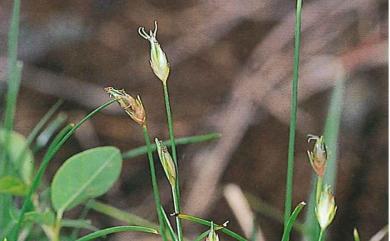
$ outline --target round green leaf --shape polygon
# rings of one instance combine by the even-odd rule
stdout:
[[[10,141],[8,147],[8,153],[10,160],[13,164],[15,170],[18,170],[18,174],[23,181],[27,184],[31,184],[33,171],[33,155],[30,149],[26,147],[27,143],[24,136],[14,131],[11,131],[10,136]],[[4,129],[0,129],[0,143],[2,147],[5,139],[5,133],[6,133]]]
[[[64,211],[74,207],[88,199],[97,197],[107,192],[119,176],[122,163],[121,153],[116,147],[98,147],[77,154],[68,159],[58,170],[53,179],[51,187],[51,198],[53,206],[56,211]]]

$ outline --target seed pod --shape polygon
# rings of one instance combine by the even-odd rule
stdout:
[[[156,138],[155,137],[155,141],[157,148],[158,154],[165,173],[169,182],[173,189],[175,187],[176,183],[176,170],[175,165],[171,156],[166,146],[160,141]]]
[[[320,197],[315,209],[317,219],[322,230],[325,230],[332,222],[335,216],[337,208],[335,204],[335,200],[333,194],[331,193],[330,186],[326,186],[322,192],[321,191]]]
[[[141,37],[142,37],[150,42],[150,61],[151,67],[154,73],[163,83],[165,86],[169,75],[170,68],[166,55],[162,49],[159,43],[158,43],[156,35],[157,35],[157,21],[154,22],[155,26],[154,31],[150,30],[149,34],[146,32],[144,27],[139,27],[138,31]]]
[[[327,149],[324,140],[323,136],[308,135],[308,142],[312,141],[310,140],[315,140],[315,143],[312,152],[308,151],[307,151],[310,162],[311,165],[314,170],[318,176],[323,177],[324,174],[326,169],[327,157]]]
[[[122,109],[138,124],[141,126],[145,126],[146,124],[146,115],[140,96],[138,96],[135,98],[129,95],[123,90],[119,90],[115,89],[112,87],[108,87],[104,89],[110,96],[110,97],[115,99],[119,104]]]

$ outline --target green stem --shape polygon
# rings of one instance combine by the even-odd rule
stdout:
[[[324,230],[321,229],[319,236],[319,237],[318,241],[323,241],[324,237]]]
[[[323,177],[318,176],[317,178],[316,191],[316,203],[320,202],[319,201],[322,190],[323,184]]]
[[[171,145],[173,161],[174,161],[176,168],[177,175],[176,176],[176,185],[174,189],[173,196],[174,209],[175,213],[179,213],[181,212],[180,203],[180,186],[179,184],[178,165],[176,147],[174,133],[173,125],[172,114],[169,97],[168,87],[167,84],[163,84],[164,98],[165,105],[168,125],[169,136]],[[182,241],[183,239],[182,225],[179,217],[176,217],[177,232],[178,236],[178,241]]]
[[[55,223],[53,227],[53,238],[52,236],[51,241],[60,241],[60,237],[61,223],[62,218],[63,214],[63,213],[60,209],[57,214]]]
[[[157,215],[158,217],[160,230],[160,234],[164,241],[168,241],[165,233],[165,229],[163,221],[163,216],[161,210],[162,205],[161,204],[156,175],[154,161],[151,147],[151,143],[147,128],[146,126],[143,126],[143,132],[147,148],[147,154],[149,162],[150,172],[151,179],[152,183],[153,194],[155,202]]]
[[[297,117],[298,91],[299,65],[300,38],[301,26],[301,14],[302,0],[297,0],[296,5],[295,35],[294,58],[294,62],[293,77],[291,95],[290,125],[289,136],[288,159],[287,175],[286,184],[285,204],[284,219],[284,228],[286,228],[287,223],[291,213],[292,202],[293,180],[294,158],[295,140]]]

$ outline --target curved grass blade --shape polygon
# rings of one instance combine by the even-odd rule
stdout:
[[[35,126],[28,136],[26,140],[26,142],[22,149],[22,151],[19,155],[16,163],[20,163],[20,162],[24,157],[28,149],[31,145],[33,141],[37,136],[44,126],[48,121],[54,114],[56,112],[63,102],[62,100],[59,100],[51,107],[39,121]]]
[[[32,184],[26,197],[23,204],[21,211],[19,215],[18,221],[11,235],[11,240],[16,240],[20,229],[24,214],[31,202],[31,197],[38,187],[41,181],[43,175],[50,161],[55,155],[62,146],[72,135],[82,124],[91,118],[100,111],[116,101],[117,100],[111,100],[97,108],[84,117],[80,122],[73,126],[72,124],[70,131],[69,129],[69,125],[62,130],[52,142],[43,158],[42,162],[38,170],[38,171],[34,177]]]
[[[305,202],[302,202],[298,204],[289,218],[287,222],[287,224],[284,230],[282,238],[282,241],[289,241],[290,235],[291,230],[299,214],[303,208],[306,204]]]
[[[217,139],[221,137],[222,136],[218,133],[208,133],[210,134],[198,135],[192,136],[179,138],[175,139],[175,144],[178,145],[184,145],[197,143],[209,141]],[[122,158],[124,159],[128,159],[136,157],[147,153],[147,149],[146,144],[145,146],[141,146],[128,151],[122,153]],[[162,143],[166,146],[169,147],[171,146],[171,141],[167,140]],[[157,150],[156,144],[151,144],[151,148],[153,152]]]
[[[95,239],[99,237],[106,236],[106,235],[121,232],[131,232],[129,231],[142,232],[156,234],[158,234],[158,231],[154,229],[146,227],[138,226],[116,226],[118,227],[113,227],[104,229],[91,233],[76,240],[77,241],[86,241]]]
[[[48,124],[48,125],[40,134],[36,139],[35,144],[31,150],[35,153],[42,149],[42,148],[46,147],[50,140],[57,131],[63,126],[67,119],[67,115],[63,113],[59,113],[55,119]]]
[[[201,218],[181,213],[176,215],[181,219],[187,220],[192,222],[206,226],[211,227],[211,223],[213,222],[202,219]],[[221,225],[217,225],[213,224],[216,226],[216,230],[220,230],[227,235],[239,241],[248,241],[247,239],[236,233],[232,231]]]
[[[248,201],[251,207],[255,212],[260,214],[264,216],[280,222],[281,223],[283,223],[283,215],[281,211],[275,207],[260,198],[255,196],[249,192],[245,192],[244,194]],[[296,221],[293,226],[294,229],[302,233],[305,233],[305,228],[303,224],[297,221]]]

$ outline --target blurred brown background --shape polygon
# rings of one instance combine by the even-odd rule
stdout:
[[[147,110],[152,135],[165,139],[167,135],[161,85],[149,68],[149,45],[137,33],[138,26],[153,27],[153,20],[158,20],[159,26],[158,38],[166,53],[171,64],[170,86],[177,137],[214,131],[222,132],[223,137],[218,141],[179,148],[180,166],[184,212],[212,219],[219,223],[229,220],[231,229],[243,233],[223,194],[223,189],[227,183],[233,183],[283,211],[285,174],[287,155],[290,83],[292,76],[292,58],[294,11],[295,1],[275,0],[205,0],[201,1],[149,0],[88,0],[82,1],[30,0],[22,2],[21,30],[19,45],[19,57],[25,64],[16,120],[16,129],[26,135],[53,103],[60,98],[66,100],[62,109],[68,116],[70,121],[77,121],[85,114],[108,99],[102,87],[113,86],[126,89],[131,94],[141,94]],[[306,134],[321,134],[327,110],[331,91],[336,79],[345,78],[346,84],[340,136],[336,201],[338,206],[335,222],[330,229],[330,240],[352,240],[352,228],[358,226],[362,240],[367,240],[388,222],[388,11],[387,0],[313,0],[304,2],[303,12],[300,93],[294,188],[294,204],[307,199],[312,171],[306,157]],[[124,151],[143,144],[140,130],[115,106],[90,121],[59,154],[50,168],[50,176],[67,157],[87,148],[99,145],[116,145]],[[142,157],[125,161],[120,181],[102,200],[150,219],[154,218],[154,213],[146,159]],[[4,74],[6,48],[6,38],[12,3],[8,0],[0,2],[0,68]],[[282,228],[279,222],[258,213],[257,218],[266,241],[279,240]],[[95,224],[102,227],[120,223],[91,212]],[[170,196],[161,169],[159,173],[164,202],[169,208]],[[128,240],[142,237],[126,233],[111,236],[110,240]],[[191,237],[205,228],[191,225],[184,230]],[[0,94],[4,97],[4,82],[1,82]]]

